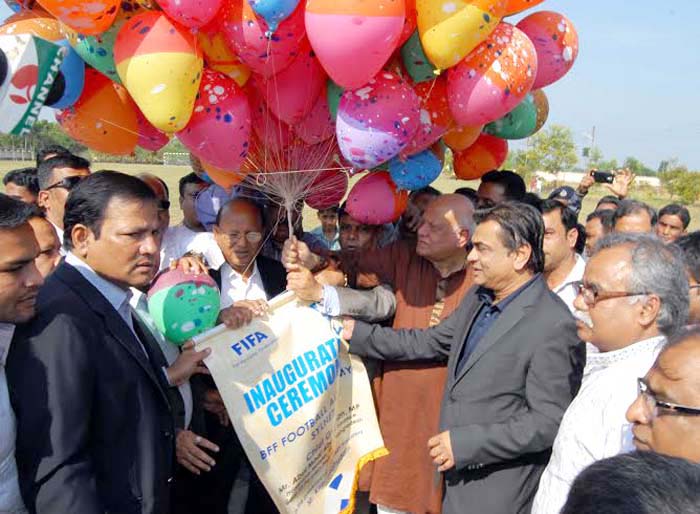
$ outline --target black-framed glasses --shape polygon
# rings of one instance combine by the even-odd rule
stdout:
[[[700,292],[700,284],[689,285],[689,290],[699,290]]]
[[[86,177],[82,175],[74,176],[65,177],[58,182],[50,186],[45,189],[47,191],[58,188],[62,188],[70,191],[80,182]]]
[[[577,295],[581,295],[585,303],[590,307],[594,306],[598,302],[610,299],[619,298],[638,296],[644,296],[652,293],[643,292],[641,293],[635,292],[601,291],[599,291],[594,285],[587,285],[582,281],[576,281],[571,283]]]
[[[660,400],[656,398],[656,394],[651,389],[644,378],[637,378],[638,390],[638,394],[643,400],[648,413],[655,417],[659,415],[659,409],[661,409],[672,412],[679,415],[694,416],[700,416],[700,408],[690,407],[677,404]]]

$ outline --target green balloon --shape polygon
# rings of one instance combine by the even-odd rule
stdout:
[[[170,342],[179,345],[214,326],[220,310],[220,297],[218,289],[209,285],[187,282],[163,288],[148,299],[149,312],[158,329]]]
[[[417,29],[401,48],[401,52],[403,63],[412,79],[417,83],[433,80],[436,76],[434,72],[436,70],[425,54],[420,39]]]
[[[534,96],[529,92],[522,102],[511,111],[501,118],[484,126],[483,132],[500,138],[510,140],[527,138],[536,132],[537,126],[537,107],[534,101]]]
[[[75,50],[85,62],[103,74],[116,83],[121,84],[115,65],[113,53],[113,48],[119,28],[112,26],[109,30],[97,37],[78,34],[73,35],[68,39]]]
[[[330,79],[328,79],[327,84],[327,99],[329,110],[334,121],[336,118],[340,99],[345,90]]]

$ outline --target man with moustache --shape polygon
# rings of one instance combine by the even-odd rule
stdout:
[[[105,170],[85,178],[74,187],[66,203],[64,217],[66,258],[50,276],[38,296],[36,318],[17,329],[8,359],[8,382],[18,424],[17,455],[20,489],[29,512],[87,514],[110,512],[130,514],[168,514],[174,455],[174,423],[164,368],[168,367],[158,345],[129,304],[131,287],[142,289],[150,283],[157,269],[160,238],[157,200],[151,190],[138,178]]]
[[[16,323],[26,322],[34,316],[36,296],[43,280],[35,265],[35,260],[39,252],[39,246],[34,238],[28,221],[33,212],[29,205],[0,193],[0,245],[3,250],[0,254],[0,512],[15,513],[26,513],[20,493],[15,455],[16,424],[9,400],[5,366],[8,351]]]
[[[532,510],[532,514],[558,514],[565,503],[570,487],[578,474],[594,462],[632,449],[630,426],[625,419],[625,412],[637,394],[637,378],[646,374],[668,338],[681,329],[686,322],[688,311],[688,283],[679,251],[665,244],[656,237],[648,234],[621,233],[608,236],[598,244],[597,250],[588,262],[574,304],[577,310],[579,337],[597,347],[598,353],[589,352],[581,388],[564,415],[553,448],[551,459],[542,477]]]

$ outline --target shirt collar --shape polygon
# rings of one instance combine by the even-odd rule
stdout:
[[[115,310],[120,311],[124,303],[129,301],[132,295],[131,290],[125,290],[102,277],[87,264],[70,251],[65,258],[65,262],[73,267],[89,282],[105,297]]]
[[[230,279],[243,280],[242,275],[236,271],[227,263],[225,263],[226,271],[226,276]],[[257,264],[257,258],[253,262],[254,264],[252,272],[248,279],[248,283],[259,275],[259,270]]]
[[[494,294],[492,290],[482,287],[478,289],[477,293],[479,300],[486,304],[490,309],[503,312],[507,306],[511,303],[526,289],[541,275],[537,273],[523,285],[504,299],[496,304],[493,303],[494,298]]]
[[[557,294],[567,287],[571,286],[573,283],[578,281],[582,279],[585,271],[586,262],[580,254],[575,254],[576,261],[574,266],[570,272],[564,280],[553,292]]]
[[[608,352],[591,353],[587,355],[587,360],[586,365],[589,369],[593,368],[597,369],[609,367],[619,362],[625,361],[639,354],[655,351],[659,346],[663,346],[666,342],[666,337],[662,335],[642,340],[631,344],[621,349]]]
[[[15,324],[4,323],[0,323],[0,367],[4,367],[7,356],[12,338],[14,333],[15,328]]]
[[[62,247],[63,244],[64,236],[64,231],[50,220],[47,219],[49,222],[54,228],[56,232],[58,238]]]

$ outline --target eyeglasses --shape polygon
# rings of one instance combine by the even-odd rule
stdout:
[[[226,234],[226,237],[233,243],[237,243],[240,239],[244,237],[249,243],[254,244],[259,243],[262,239],[262,232],[248,232],[244,233],[236,232]]]
[[[695,289],[696,290],[700,290],[700,284],[689,285],[689,290],[691,290],[691,291]]]
[[[62,188],[70,191],[80,182],[86,177],[79,174],[79,176],[75,176],[65,177],[58,182],[50,186],[45,189],[47,191],[58,188]]]
[[[650,389],[644,378],[637,378],[638,390],[638,395],[643,399],[646,410],[654,418],[659,415],[659,409],[663,409],[678,415],[695,416],[700,416],[700,408],[689,407],[659,400],[656,398],[656,394]]]
[[[590,307],[594,306],[598,302],[610,299],[627,297],[640,296],[651,294],[646,292],[623,292],[599,291],[594,285],[587,285],[582,281],[571,282],[577,295],[581,295],[585,303]]]

